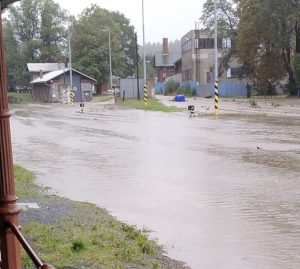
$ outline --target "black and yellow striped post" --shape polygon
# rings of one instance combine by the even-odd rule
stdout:
[[[145,82],[144,87],[144,102],[147,107],[148,102],[147,89],[147,85]]]
[[[74,104],[74,101],[75,93],[73,88],[71,88],[70,93],[70,103],[73,104]]]
[[[217,79],[215,82],[215,88],[214,86],[215,93],[214,97],[215,101],[215,115],[218,115],[219,111],[219,88],[218,86],[219,84]]]

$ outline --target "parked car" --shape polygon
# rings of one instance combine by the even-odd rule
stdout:
[[[30,93],[31,91],[31,87],[29,86],[16,86],[16,92],[18,93],[25,92]]]

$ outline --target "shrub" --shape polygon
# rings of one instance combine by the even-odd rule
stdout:
[[[175,80],[171,80],[165,83],[165,95],[168,95],[173,93],[176,92],[180,85],[179,82],[173,81]]]
[[[79,252],[83,250],[84,248],[84,243],[80,240],[76,240],[72,241],[72,243],[71,248],[72,252]]]

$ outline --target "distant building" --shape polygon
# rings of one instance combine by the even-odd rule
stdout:
[[[168,38],[163,38],[163,50],[155,53],[155,66],[157,73],[158,78],[157,79],[158,82],[164,82],[166,78],[174,75],[181,72],[181,52],[179,51],[169,51]]]
[[[68,68],[70,68],[70,64],[68,63],[27,63],[27,69],[30,74],[30,79],[31,81],[34,80],[40,76],[40,71],[41,71],[45,74],[53,71],[62,70]]]
[[[69,95],[71,87],[70,82],[70,68],[66,68],[65,65],[61,66],[59,64],[28,64],[28,69],[34,79],[30,82],[32,95],[34,99],[46,102],[54,102],[69,103]],[[94,89],[94,85],[96,82],[96,80],[72,68],[72,82],[75,93],[74,102],[84,102],[92,100],[92,96]],[[57,69],[54,71],[48,71],[55,67],[64,67],[61,69]]]
[[[214,82],[215,78],[214,69],[214,46],[215,44],[214,37],[210,35],[207,31],[200,29],[196,29],[190,31],[181,38],[182,56],[182,62],[181,85],[185,85],[196,91],[198,96],[214,96]],[[247,68],[240,64],[237,58],[232,58],[228,64],[229,66],[227,70],[223,70],[219,72],[219,96],[246,96],[247,94],[245,77],[247,77]],[[221,58],[227,53],[231,46],[231,38],[223,38],[218,40],[218,62],[220,63]]]
[[[182,81],[198,83],[203,84],[208,83],[212,83],[214,80],[214,37],[209,35],[206,31],[200,29],[196,29],[190,31],[181,38],[182,52]],[[229,64],[229,68],[220,74],[220,78],[224,81],[233,81],[239,80],[246,77],[246,73],[247,69],[240,64],[237,59],[233,59]],[[218,39],[218,56],[219,62],[223,55],[227,49],[231,47],[231,38]]]

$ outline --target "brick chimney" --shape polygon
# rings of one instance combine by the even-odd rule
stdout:
[[[169,54],[168,43],[168,38],[163,38],[163,53],[162,53],[164,56]]]
[[[43,70],[40,70],[40,75],[39,76],[41,80],[43,77]]]

